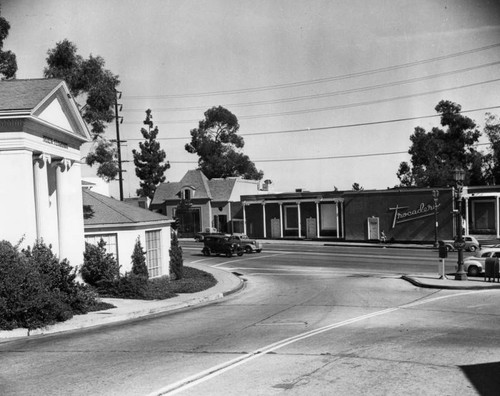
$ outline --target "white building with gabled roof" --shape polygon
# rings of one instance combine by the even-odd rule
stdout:
[[[22,239],[21,246],[31,246],[38,238],[52,246],[53,251],[62,259],[67,258],[74,267],[83,263],[84,238],[83,209],[81,187],[81,165],[80,146],[91,139],[89,131],[65,82],[57,79],[35,79],[0,81],[0,239],[16,244]]]

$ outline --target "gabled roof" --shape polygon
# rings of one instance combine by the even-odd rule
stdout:
[[[122,225],[135,225],[147,223],[148,224],[168,224],[172,222],[166,216],[135,206],[117,200],[91,191],[87,189],[82,189],[85,216],[84,223],[85,227],[97,226]]]
[[[167,200],[179,200],[180,198],[178,194],[180,190],[180,182],[168,182],[166,183],[162,183],[156,188],[154,196],[151,205],[160,204]]]
[[[229,201],[234,187],[236,182],[235,178],[222,179],[220,178],[214,178],[208,182],[213,201],[221,202],[225,202]]]
[[[233,192],[238,181],[238,178],[233,177],[225,179],[221,178],[208,179],[201,170],[190,170],[185,175],[180,182],[169,182],[160,184],[156,190],[151,205],[160,205],[166,201],[179,201],[181,198],[181,191],[185,188],[189,188],[195,190],[193,200],[200,199],[207,199],[216,202],[226,202],[230,201]]]
[[[209,185],[210,182],[204,174],[199,170],[189,170],[179,182],[173,182],[163,183],[158,186],[156,190],[151,205],[161,204],[165,201],[172,200],[179,200],[181,196],[180,191],[187,187],[195,190],[194,199],[212,199],[212,196]]]
[[[26,119],[49,128],[57,135],[70,137],[80,142],[90,141],[90,134],[86,124],[81,115],[78,107],[70,92],[68,87],[64,81],[59,79],[23,79],[19,80],[8,80],[0,81],[0,119]]]
[[[62,83],[62,80],[58,79],[31,79],[27,80],[5,80],[1,82],[0,89],[0,111],[9,110],[32,110],[50,94],[58,85]]]
[[[212,199],[209,186],[209,181],[205,175],[199,170],[189,170],[181,180],[179,188],[182,189],[185,187],[191,187],[196,191],[195,196],[196,199]]]

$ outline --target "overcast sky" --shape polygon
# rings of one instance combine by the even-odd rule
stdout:
[[[3,48],[16,52],[19,70],[16,78],[42,78],[48,49],[64,39],[72,40],[83,57],[100,55],[105,59],[107,68],[120,77],[124,120],[119,132],[127,142],[123,149],[123,159],[132,160],[131,150],[137,146],[146,109],[150,108],[160,131],[158,138],[172,166],[166,175],[168,181],[178,181],[187,170],[196,168],[198,156],[185,152],[184,146],[190,139],[189,131],[196,127],[206,108],[223,105],[239,118],[240,133],[245,139],[244,151],[273,183],[273,190],[283,192],[301,188],[312,191],[339,189],[349,190],[355,181],[366,189],[383,189],[399,184],[396,175],[400,162],[408,159],[409,138],[417,125],[428,130],[439,123],[438,117],[396,121],[436,114],[434,108],[441,99],[453,100],[469,110],[500,106],[500,2],[496,0],[453,1],[425,0],[333,0],[329,1],[281,0],[195,0],[84,0],[1,0],[1,14],[11,23],[11,30]],[[125,164],[125,196],[133,196],[138,186],[132,163]],[[486,109],[466,113],[482,127]],[[115,135],[115,126],[110,124],[106,133],[112,139]],[[500,107],[489,111],[500,115]]]

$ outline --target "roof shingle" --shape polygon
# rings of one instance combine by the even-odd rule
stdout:
[[[58,79],[23,79],[19,80],[6,80],[0,82],[0,111],[13,110],[32,110],[64,80]]]
[[[135,206],[111,198],[91,191],[87,189],[83,189],[83,203],[88,209],[91,215],[84,219],[85,226],[95,225],[124,224],[130,224],[149,222],[170,222],[166,216]]]

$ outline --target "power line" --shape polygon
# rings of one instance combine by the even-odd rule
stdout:
[[[270,85],[258,87],[219,91],[193,93],[185,94],[161,95],[132,95],[123,98],[125,99],[165,99],[182,98],[223,95],[245,93],[257,92],[309,85],[341,80],[380,73],[424,64],[458,57],[499,47],[500,43],[496,43],[491,45],[432,58],[390,66],[364,71],[337,76],[289,83]]]
[[[391,82],[356,88],[345,90],[309,95],[305,95],[282,99],[265,100],[250,102],[224,104],[225,107],[244,107],[295,102],[305,100],[317,99],[354,93],[364,92],[372,90],[419,82],[436,78],[467,72],[500,64],[500,61],[497,61],[488,63],[441,73]],[[182,111],[202,110],[206,109],[206,106],[193,106],[189,107],[156,108],[155,111],[165,112]],[[126,112],[144,112],[144,109],[125,109]]]
[[[399,122],[410,121],[421,119],[441,117],[441,114],[432,114],[434,115],[429,115],[410,117],[392,119],[358,123],[334,125],[321,127],[305,128],[274,131],[247,133],[241,133],[240,136],[254,136],[278,134],[295,133],[310,132],[326,130],[367,126]],[[488,107],[479,108],[468,110],[463,110],[459,113],[470,113],[480,111],[491,110],[500,108],[500,106],[492,106]],[[171,137],[157,138],[157,140],[189,140],[191,136],[187,136],[183,137]],[[135,141],[133,140],[145,140],[140,138],[128,138],[127,140]]]
[[[285,116],[319,112],[331,110],[335,110],[351,108],[377,104],[423,96],[438,93],[482,85],[500,81],[500,78],[469,84],[424,92],[415,94],[403,95],[389,98],[373,100],[341,105],[322,107],[291,111],[284,112],[268,113],[244,116],[237,117],[240,119],[252,119],[272,117]],[[196,123],[200,120],[180,120],[176,121],[157,121],[158,124],[173,124]],[[129,124],[137,124],[139,123],[131,122]]]
[[[326,160],[341,159],[362,158],[371,157],[386,156],[395,155],[408,154],[408,150],[404,151],[385,152],[375,153],[360,154],[342,155],[333,156],[313,157],[293,158],[275,159],[261,159],[253,160],[254,163],[284,162],[300,162],[305,161]],[[197,161],[169,161],[170,163],[177,164],[197,164]],[[491,145],[491,143],[479,143],[475,146],[480,146]]]

